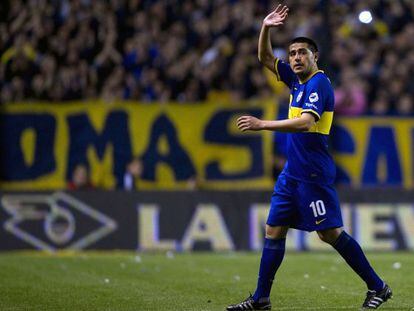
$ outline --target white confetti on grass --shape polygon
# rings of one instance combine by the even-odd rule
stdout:
[[[306,275],[305,273],[303,277],[306,279],[310,278],[309,277],[309,274],[306,273]]]
[[[110,283],[110,280],[107,278],[105,278],[104,281],[106,284]]]
[[[173,252],[171,251],[167,251],[166,253],[166,257],[169,259],[174,259],[175,256]]]
[[[126,264],[122,262],[120,264],[120,268],[123,269],[127,268],[126,267]]]
[[[136,255],[134,259],[136,263],[141,263],[142,261],[141,257],[138,255]]]
[[[394,262],[392,266],[394,270],[395,269],[397,270],[400,269],[402,265],[401,264],[400,262]]]
[[[326,290],[326,287],[322,285],[320,286],[321,290]]]
[[[239,275],[235,275],[234,278],[235,281],[240,281],[240,276]]]

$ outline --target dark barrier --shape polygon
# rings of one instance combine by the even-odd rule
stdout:
[[[1,207],[0,211],[1,223],[0,250],[26,249],[33,248],[53,251],[61,249],[127,249],[150,250],[256,250],[261,248],[270,192],[260,191],[238,191],[154,192],[91,191],[85,192],[23,193],[1,193]],[[341,190],[340,194],[345,228],[367,249],[385,250],[404,249],[414,250],[414,193],[398,190],[380,190],[372,189],[363,191]],[[288,248],[297,250],[318,249],[330,249],[319,240],[316,235],[294,230],[290,230],[288,238]]]

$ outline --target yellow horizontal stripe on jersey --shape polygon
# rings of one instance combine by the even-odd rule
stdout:
[[[302,108],[301,108],[290,106],[288,116],[289,119],[298,118],[302,115],[301,114]]]
[[[324,134],[328,135],[330,132],[331,127],[333,119],[333,111],[326,111],[324,112],[323,112],[319,119],[311,128],[308,132]],[[308,111],[312,111],[312,112],[317,114],[318,115],[315,111],[311,110],[303,110],[302,108],[296,107],[290,107],[289,112],[288,118],[291,119],[296,118],[300,118],[302,112]]]
[[[301,114],[305,112],[310,112],[314,114],[318,117],[318,120],[322,117],[315,111],[311,109],[303,109],[301,112]]]

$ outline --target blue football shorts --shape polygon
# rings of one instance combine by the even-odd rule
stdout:
[[[288,226],[296,229],[308,231],[317,231],[332,228],[342,227],[343,223],[338,196],[333,186],[321,184],[303,182],[289,177],[281,173],[275,185],[271,200],[271,205],[267,221],[266,223],[271,226]]]

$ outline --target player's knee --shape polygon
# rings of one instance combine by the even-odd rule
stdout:
[[[334,244],[341,233],[342,232],[342,228],[332,228],[334,229],[329,229],[321,231],[317,231],[317,233],[320,239],[324,242],[332,245]]]
[[[265,229],[266,238],[273,239],[280,239],[285,238],[287,233],[288,229],[287,227],[281,227],[279,226],[275,227],[267,225],[266,226],[266,231]]]
[[[329,243],[332,241],[330,240],[328,235],[322,232],[317,232],[318,235],[321,240],[326,243],[331,244],[333,243]]]

